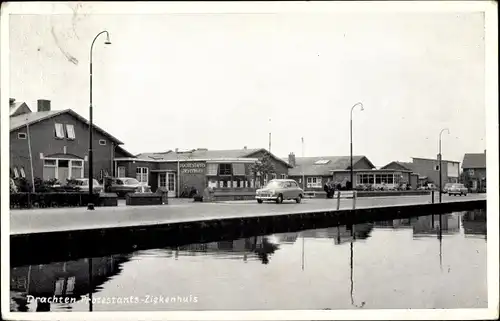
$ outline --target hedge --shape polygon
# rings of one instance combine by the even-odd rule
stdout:
[[[10,194],[10,208],[23,208],[38,207],[42,208],[49,207],[75,207],[86,206],[89,202],[89,194],[82,192],[60,192],[38,193],[30,193],[23,192],[19,193],[14,193]],[[94,193],[92,199],[92,203],[98,205],[100,200],[99,199],[99,193]]]

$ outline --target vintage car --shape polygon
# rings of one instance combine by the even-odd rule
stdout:
[[[256,190],[256,199],[258,203],[263,203],[263,201],[274,201],[278,204],[282,203],[285,200],[294,200],[298,203],[300,203],[304,195],[304,191],[299,187],[296,181],[288,179],[275,179],[270,181],[267,185],[260,189]]]
[[[139,182],[136,178],[106,178],[111,181],[107,183],[109,184],[108,191],[111,193],[116,193],[119,197],[123,197],[130,193],[141,193],[150,192],[150,187],[144,183]]]
[[[89,179],[87,178],[78,178],[73,180],[67,183],[69,184],[67,185],[75,187],[78,190],[84,192],[88,192],[89,190]],[[103,192],[103,186],[99,184],[99,182],[95,179],[93,179],[93,187],[94,193],[99,193]]]
[[[461,196],[462,195],[466,196],[468,192],[468,189],[463,185],[465,184],[459,184],[457,183],[448,188],[447,192],[449,196],[453,195],[457,195]]]

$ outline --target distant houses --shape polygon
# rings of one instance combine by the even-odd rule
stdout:
[[[466,153],[463,160],[462,165],[463,172],[462,176],[463,182],[471,191],[484,192],[486,191],[486,150],[484,150],[484,153]]]

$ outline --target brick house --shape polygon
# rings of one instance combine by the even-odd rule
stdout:
[[[405,181],[410,183],[413,188],[426,183],[432,183],[438,186],[439,184],[439,163],[438,159],[418,158],[414,157],[411,162],[406,162],[394,161],[381,168],[384,169],[402,169],[407,171],[403,175]],[[459,163],[458,161],[442,160],[442,164],[443,168],[442,173],[442,184],[458,182],[460,174]]]
[[[478,192],[486,192],[486,149],[483,153],[465,153],[462,164],[463,174],[463,182],[471,191]]]
[[[25,177],[31,184],[32,178],[51,179],[56,178],[60,183],[64,184],[68,178],[77,178],[88,177],[88,153],[89,137],[88,132],[89,128],[88,121],[71,109],[59,110],[51,110],[51,104],[49,100],[38,100],[37,112],[32,112],[25,103],[13,106],[11,98],[10,135],[10,167],[11,177]],[[123,143],[105,131],[94,125],[93,132],[93,148],[94,178],[98,179],[103,175],[113,175],[113,161],[116,156],[121,157],[132,155],[119,146]]]
[[[419,174],[415,172],[415,170],[412,163],[408,162],[394,161],[380,168],[382,169],[392,169],[401,171],[401,183],[408,184],[410,185],[411,189],[416,189],[419,183]],[[420,177],[420,179],[425,179],[424,177]]]
[[[273,178],[287,178],[289,166],[287,162],[278,158],[264,149],[249,149],[245,148],[235,150],[211,150],[200,148],[187,151],[169,151],[161,153],[142,153],[132,157],[116,157],[115,162],[115,171],[117,177],[133,177],[149,185],[154,192],[159,187],[167,188],[169,198],[179,196],[183,189],[194,187],[197,191],[202,191],[208,186],[218,190],[234,193],[253,191],[260,186],[260,179],[255,179],[250,169],[263,155],[268,155],[275,168],[275,172],[269,177],[263,177],[264,183]]]

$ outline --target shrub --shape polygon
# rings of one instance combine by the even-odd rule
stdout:
[[[48,207],[71,207],[86,206],[89,202],[89,197],[88,193],[74,192],[56,192],[36,193],[23,192],[19,193],[14,193],[10,195],[10,204],[11,208]],[[99,204],[99,194],[95,193],[92,198],[92,202],[95,204]]]

